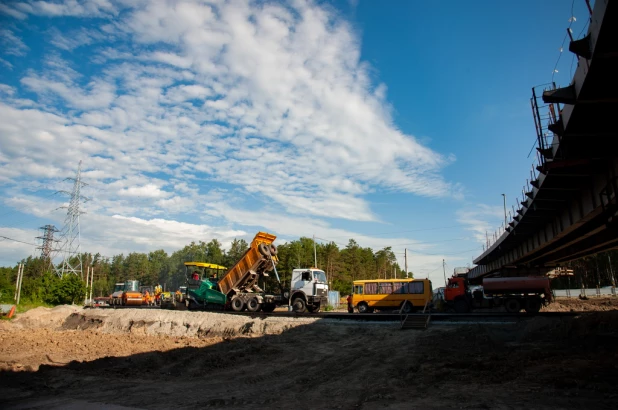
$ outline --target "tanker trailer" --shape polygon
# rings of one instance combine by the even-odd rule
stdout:
[[[541,306],[546,305],[553,300],[548,277],[520,277],[486,278],[482,280],[484,285],[471,289],[464,277],[450,277],[444,292],[444,298],[446,306],[458,313],[466,313],[476,309],[492,308],[504,306],[507,312],[516,313],[523,309],[528,313],[534,314],[539,312]]]

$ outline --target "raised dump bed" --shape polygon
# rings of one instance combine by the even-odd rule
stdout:
[[[273,243],[277,236],[268,233],[258,232],[251,243],[249,248],[237,263],[232,267],[228,271],[224,276],[219,279],[218,284],[219,290],[230,298],[235,294],[246,292],[259,292],[263,291],[257,285],[258,279],[263,275],[267,276],[269,271],[273,270],[274,266],[278,261],[276,254],[276,248]]]

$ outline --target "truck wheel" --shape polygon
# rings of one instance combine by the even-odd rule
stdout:
[[[262,311],[266,313],[270,313],[274,311],[276,307],[277,306],[273,303],[264,303],[262,306]]]
[[[299,313],[304,313],[306,310],[306,303],[304,299],[300,298],[296,298],[295,300],[294,298],[293,304],[292,304],[294,312]]]
[[[262,306],[262,305],[256,297],[252,297],[247,303],[247,310],[251,312],[256,312],[260,310]]]
[[[410,302],[406,303],[405,302],[400,305],[400,312],[406,314],[412,313],[413,309],[413,305]]]
[[[534,299],[529,299],[526,301],[525,312],[529,314],[535,314],[539,312],[541,308],[541,303],[539,299],[533,298]]]
[[[367,304],[368,303],[362,302],[360,303],[359,303],[357,307],[360,314],[361,313],[369,313],[369,308]]]
[[[245,305],[245,304],[240,297],[233,297],[231,301],[231,306],[233,310],[237,312],[241,312],[244,309]]]
[[[469,305],[468,304],[465,300],[461,299],[454,301],[454,309],[456,313],[468,313],[469,309]]]
[[[318,313],[321,309],[321,305],[319,304],[315,306],[307,306],[307,310],[311,313]]]
[[[269,246],[264,243],[261,243],[258,247],[259,252],[264,256],[269,256],[270,254],[270,250]]]
[[[505,307],[508,313],[518,313],[521,309],[521,305],[518,299],[508,299],[505,303]]]
[[[270,246],[270,253],[272,256],[276,256],[277,254],[277,249],[276,245],[272,244]]]

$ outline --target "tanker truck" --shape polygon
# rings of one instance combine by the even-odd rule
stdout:
[[[508,313],[516,313],[524,310],[530,314],[538,313],[542,306],[546,305],[552,301],[552,296],[549,277],[518,277],[484,278],[481,286],[471,287],[464,276],[455,275],[448,280],[447,286],[444,290],[444,301],[447,309],[451,309],[458,313],[466,313],[473,310],[482,309],[504,307]]]

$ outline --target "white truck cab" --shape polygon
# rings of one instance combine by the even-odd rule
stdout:
[[[292,273],[290,292],[290,303],[294,311],[298,313],[302,313],[306,311],[312,312],[318,312],[322,307],[327,305],[328,301],[328,285],[324,271],[314,268],[306,269],[294,269]]]

